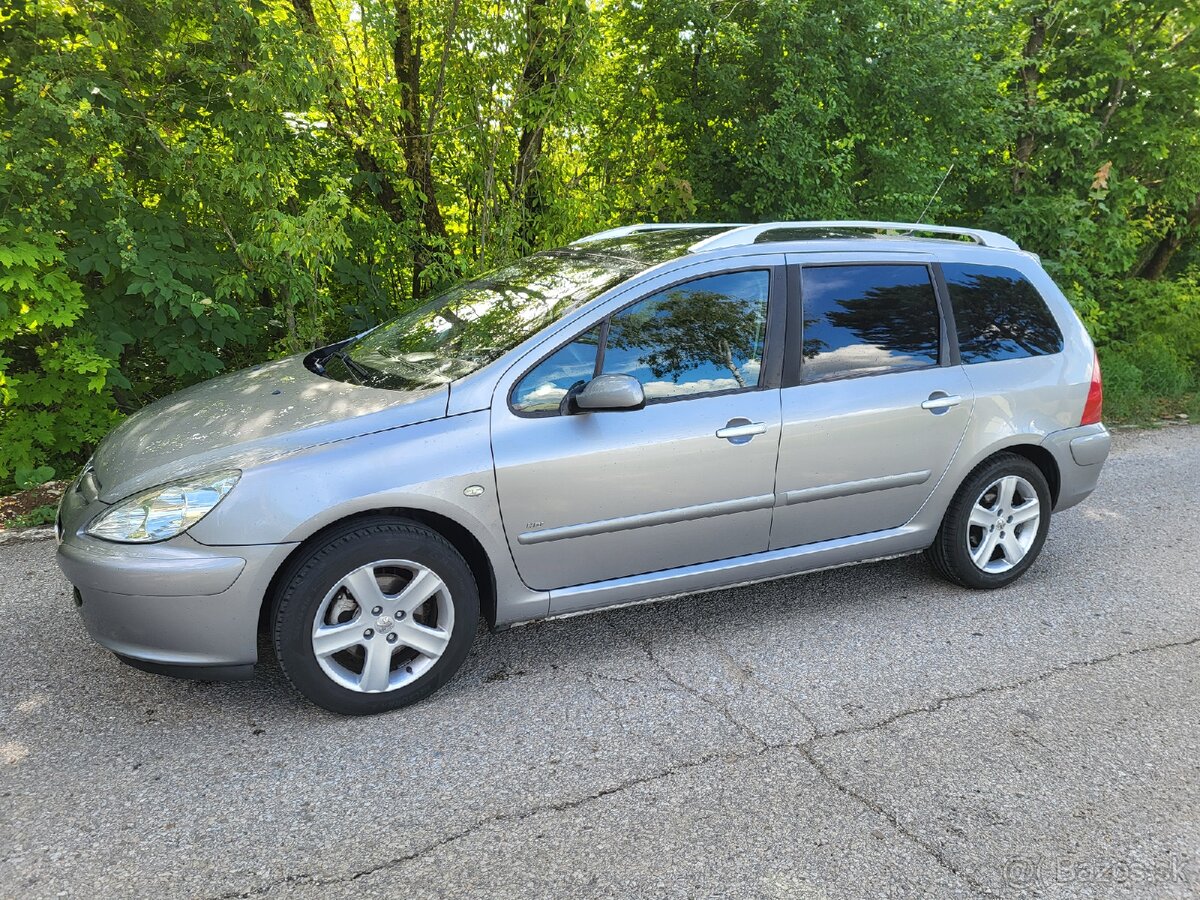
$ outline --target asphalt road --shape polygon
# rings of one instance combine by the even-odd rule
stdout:
[[[46,541],[0,547],[0,893],[8,897],[715,896],[798,897],[1054,896],[1197,896],[1200,891],[1200,515],[1195,486],[1200,465],[1200,427],[1120,434],[1099,491],[1087,503],[1056,518],[1043,558],[1019,584],[992,594],[965,592],[935,580],[918,556],[489,635],[482,632],[462,673],[429,702],[388,716],[350,721],[321,712],[293,695],[273,664],[252,682],[216,686],[163,679],[128,669],[88,640]]]

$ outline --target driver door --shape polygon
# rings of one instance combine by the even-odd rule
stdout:
[[[499,501],[506,534],[518,571],[528,586],[545,591],[765,551],[769,545],[781,418],[779,385],[785,306],[782,257],[764,256],[740,261],[745,268],[723,269],[680,281],[678,274],[657,279],[647,294],[622,306],[618,300],[589,328],[539,358],[537,350],[498,384],[492,407],[492,441]],[[647,405],[640,409],[572,414],[559,409],[564,394],[597,374],[630,374],[642,383]]]

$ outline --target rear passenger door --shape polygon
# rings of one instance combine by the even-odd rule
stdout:
[[[771,534],[772,550],[900,527],[916,514],[952,461],[972,413],[973,393],[958,360],[935,284],[932,264],[916,256],[868,263],[831,260],[814,265],[808,257],[789,257],[789,334],[782,395],[782,428],[777,479],[777,504]]]

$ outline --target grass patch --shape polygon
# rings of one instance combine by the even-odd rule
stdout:
[[[3,523],[3,527],[13,529],[37,527],[55,523],[56,507],[52,505],[43,505],[34,508],[28,512],[15,515]]]
[[[40,485],[26,490],[16,492],[0,498],[0,527],[8,529],[18,529],[42,526],[52,524],[55,520],[58,501],[69,482],[59,481]]]
[[[1200,386],[1190,366],[1172,348],[1159,338],[1150,338],[1132,346],[1101,348],[1099,352],[1104,385],[1104,420],[1114,424],[1137,425],[1157,424],[1166,419],[1178,421],[1194,421],[1200,414]]]

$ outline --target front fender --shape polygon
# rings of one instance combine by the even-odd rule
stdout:
[[[517,576],[502,527],[489,438],[489,411],[476,411],[327,444],[246,470],[237,486],[213,512],[190,530],[192,537],[205,544],[227,546],[302,542],[327,526],[354,515],[382,509],[408,508],[445,516],[471,533],[487,553],[496,577],[498,624],[545,615],[549,595],[528,590]]]

